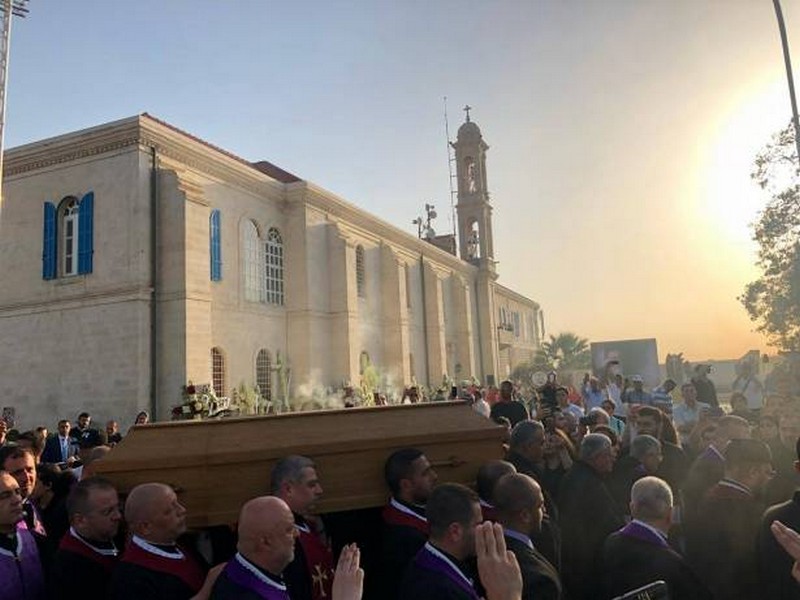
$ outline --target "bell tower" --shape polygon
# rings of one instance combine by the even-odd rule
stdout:
[[[471,107],[465,106],[466,120],[459,128],[456,141],[451,143],[455,153],[457,185],[457,213],[460,257],[464,260],[495,273],[491,216],[492,208],[489,201],[486,168],[486,151],[489,147],[484,141],[479,127],[470,118]]]

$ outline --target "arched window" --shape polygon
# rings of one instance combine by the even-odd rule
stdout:
[[[243,271],[245,298],[247,301],[256,302],[262,301],[261,293],[263,277],[262,278],[261,259],[261,254],[258,231],[256,226],[253,221],[248,220],[243,222],[242,227],[243,263]]]
[[[356,279],[358,296],[362,298],[366,296],[365,261],[365,255],[363,245],[358,245],[355,250],[356,256]]]
[[[271,304],[284,305],[284,259],[282,238],[279,231],[274,228],[270,228],[268,232],[267,239],[265,246],[265,284],[266,302]]]
[[[226,396],[225,358],[221,349],[215,346],[211,351],[212,385],[217,396],[220,397]]]
[[[61,265],[62,275],[66,276],[71,275],[76,275],[78,272],[78,256],[79,230],[78,226],[79,212],[79,204],[77,198],[67,198],[63,203],[61,209],[61,236],[62,242],[61,246],[62,260]]]
[[[258,353],[256,359],[256,384],[258,385],[262,398],[268,400],[272,400],[272,384],[271,357],[269,351],[265,349],[261,349]]]
[[[44,202],[44,219],[42,265],[43,279],[50,280],[60,276],[69,276],[93,273],[93,214],[94,192],[89,192],[79,199],[73,196],[66,196],[58,206],[49,202]]]

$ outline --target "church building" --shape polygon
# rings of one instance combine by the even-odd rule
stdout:
[[[137,116],[17,147],[6,152],[0,230],[0,330],[4,346],[0,374],[1,407],[23,427],[49,425],[87,409],[97,419],[116,418],[124,430],[139,410],[148,410],[158,419],[168,418],[188,382],[212,384],[219,396],[231,396],[238,386],[258,387],[264,397],[300,398],[314,388],[341,389],[345,381],[357,385],[367,364],[380,375],[380,385],[399,390],[413,382],[438,388],[444,379],[499,383],[515,365],[532,357],[543,333],[543,317],[537,303],[498,283],[492,233],[492,207],[487,185],[486,142],[468,115],[453,144],[458,176],[458,240],[418,239],[311,182],[264,161],[249,162],[145,113]]]

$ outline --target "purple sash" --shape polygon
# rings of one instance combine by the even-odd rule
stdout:
[[[254,592],[266,600],[291,600],[285,587],[277,582],[267,582],[267,577],[259,573],[258,575],[247,567],[241,562],[240,555],[237,555],[229,561],[223,571],[223,574],[234,583],[246,589]]]
[[[436,554],[432,549],[431,543],[426,543],[426,545],[420,550],[415,559],[416,564],[422,568],[441,574],[447,578],[475,600],[480,600],[474,588],[467,578],[449,561]]]
[[[632,521],[620,530],[621,535],[631,538],[668,548],[669,546],[665,538],[636,522]]]

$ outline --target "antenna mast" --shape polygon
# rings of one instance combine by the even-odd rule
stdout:
[[[29,11],[26,6],[28,0],[2,0],[0,7],[0,18],[2,18],[2,36],[0,52],[0,208],[2,204],[2,183],[5,127],[6,122],[5,113],[10,43],[11,23],[13,16],[25,17]]]
[[[456,176],[453,172],[453,163],[456,161],[452,154],[452,147],[450,139],[447,109],[447,98],[445,95],[443,99],[444,107],[444,116],[448,162],[449,182],[449,187],[451,211],[451,218],[453,229],[453,235],[456,248],[458,247],[456,220],[455,200],[457,192],[454,188],[454,180]]]

